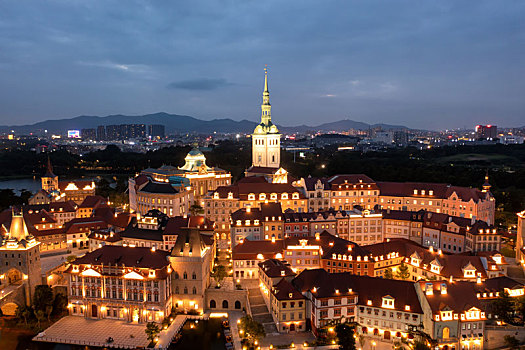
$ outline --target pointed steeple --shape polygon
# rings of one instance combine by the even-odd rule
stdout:
[[[16,213],[14,208],[12,208],[12,217],[9,232],[8,234],[10,239],[15,239],[19,241],[25,238],[29,235],[28,231],[23,215],[22,211]]]
[[[47,161],[47,170],[45,175],[43,176],[46,177],[50,177],[52,178],[56,176],[53,172],[53,168],[51,163],[49,155],[48,154]]]
[[[271,109],[269,93],[268,84],[268,74],[267,67],[266,65],[264,69],[265,75],[265,79],[263,95],[263,101],[261,107],[261,124],[267,125],[271,124]]]

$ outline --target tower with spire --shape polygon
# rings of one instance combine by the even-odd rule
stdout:
[[[491,184],[489,182],[489,174],[487,169],[485,177],[485,181],[483,185],[482,186],[482,192],[487,193],[485,192],[490,192],[491,186]]]
[[[269,91],[268,86],[268,71],[265,66],[265,79],[263,95],[263,99],[261,107],[261,122],[255,129],[252,135],[252,167],[261,167],[278,169],[280,166],[280,139],[281,135],[276,125],[273,124],[271,118],[271,108]]]
[[[42,189],[50,193],[54,191],[58,190],[58,176],[53,173],[53,169],[49,156],[47,158],[47,166],[45,175],[41,177]]]

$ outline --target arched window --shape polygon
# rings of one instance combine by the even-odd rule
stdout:
[[[195,294],[193,295],[197,294],[197,292],[196,287],[193,287],[192,294]]]
[[[228,309],[228,302],[227,300],[223,300],[222,304],[222,308],[224,309]]]
[[[196,274],[197,273],[193,272],[192,277],[193,280],[196,280],[197,276],[196,278]]]
[[[184,294],[188,294],[188,288],[186,287],[184,287]]]
[[[183,279],[187,279],[188,278],[187,273],[188,272],[184,272],[183,275]]]
[[[178,272],[174,272],[176,273],[174,275],[175,279],[179,279],[179,275]]]
[[[216,304],[215,300],[211,300],[210,303],[210,308],[212,309],[216,308]]]
[[[235,309],[241,309],[241,302],[237,300],[236,302],[235,300]]]
[[[179,286],[176,286],[175,290],[175,294],[179,294],[180,290],[179,292]]]

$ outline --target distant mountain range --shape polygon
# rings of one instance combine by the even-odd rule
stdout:
[[[136,116],[116,115],[112,115],[104,117],[94,116],[80,116],[68,119],[52,120],[47,120],[30,125],[12,126],[0,126],[0,132],[8,132],[13,129],[17,134],[28,134],[32,132],[40,133],[46,130],[50,133],[64,133],[68,130],[96,128],[101,125],[130,124],[160,124],[165,125],[167,134],[180,133],[210,133],[214,132],[227,133],[239,132],[244,133],[251,133],[257,124],[256,122],[247,120],[236,121],[231,119],[223,119],[203,120],[188,116],[164,113],[165,112]],[[347,119],[334,122],[326,123],[316,126],[309,126],[305,125],[295,126],[278,126],[282,132],[292,133],[295,132],[318,131],[343,131],[351,129],[366,130],[370,128],[380,127],[384,129],[408,129],[407,127],[398,125],[378,124],[371,124],[372,125]]]

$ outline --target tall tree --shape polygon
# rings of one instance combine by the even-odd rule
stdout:
[[[410,274],[409,267],[402,262],[400,266],[398,268],[396,275],[397,278],[403,280],[407,280],[410,276]]]
[[[385,268],[384,274],[384,278],[387,279],[392,279],[394,278],[393,273],[391,268],[387,268],[386,270]]]
[[[335,331],[337,335],[338,342],[340,349],[345,350],[356,350],[354,334],[354,330],[349,324],[344,323],[336,325]]]
[[[158,325],[154,322],[148,322],[146,326],[145,332],[147,335],[147,339],[151,341],[149,342],[154,342],[155,339],[160,332],[160,329]]]
[[[251,315],[246,315],[240,319],[240,327],[243,331],[243,335],[249,342],[253,344],[255,340],[258,340],[265,337],[266,335],[264,328],[262,324],[254,320]]]
[[[216,281],[219,288],[222,281],[222,280],[228,276],[225,266],[216,264],[218,265],[215,265],[212,274],[213,277]]]
[[[33,300],[33,306],[35,310],[40,311],[46,312],[46,308],[53,305],[53,292],[50,286],[44,285],[37,285],[35,289]]]
[[[510,324],[512,321],[513,306],[512,301],[507,292],[502,292],[498,298],[493,301],[492,306],[495,315],[501,320]]]

